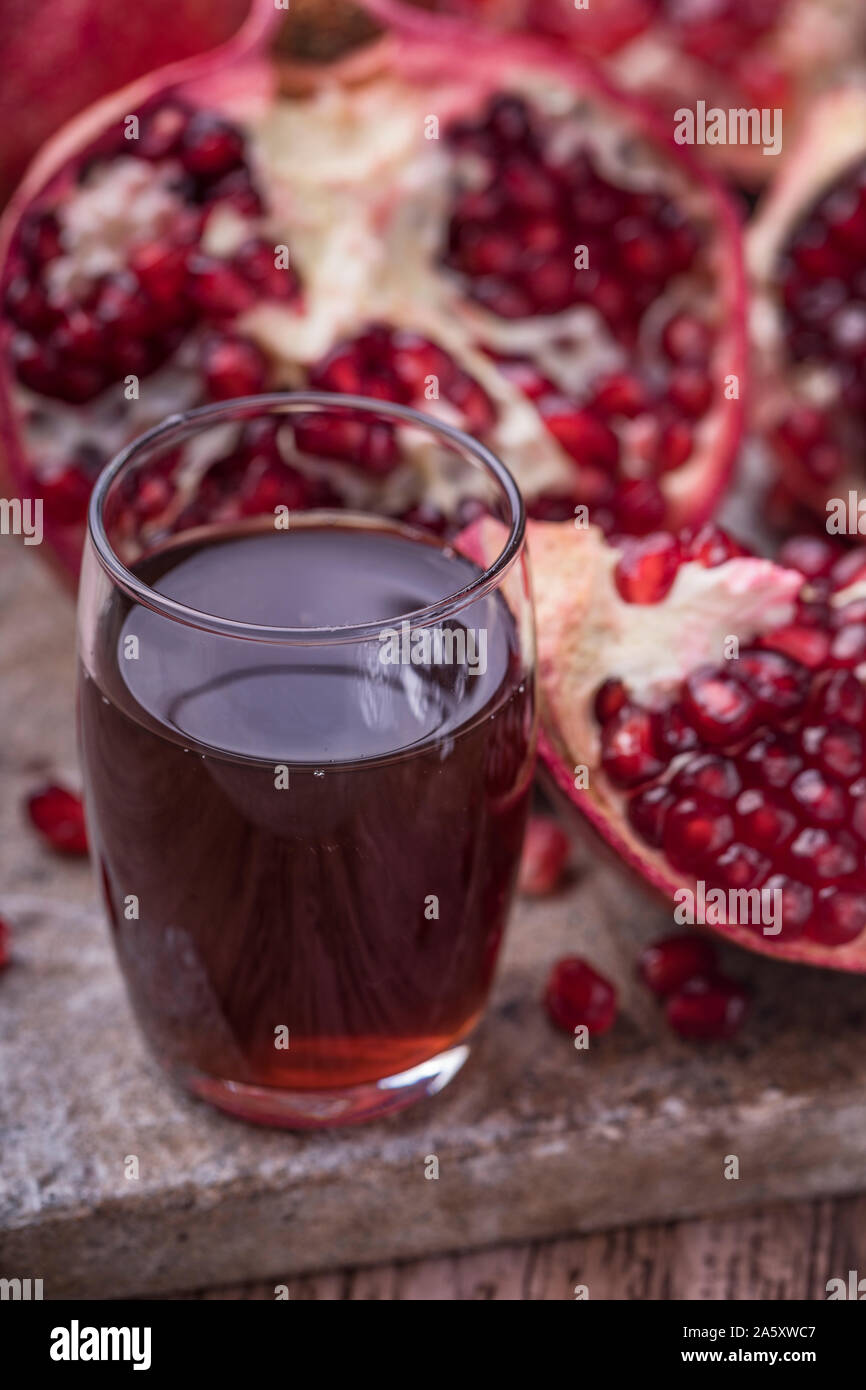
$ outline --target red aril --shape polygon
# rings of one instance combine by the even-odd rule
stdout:
[[[570,850],[568,838],[558,823],[549,816],[531,816],[528,823],[522,851],[518,877],[518,891],[529,896],[545,896],[554,892],[561,882]]]
[[[11,934],[9,926],[4,920],[0,919],[0,971],[6,968],[10,962],[11,944]]]
[[[83,806],[80,798],[61,785],[51,784],[31,794],[27,799],[26,808],[30,821],[48,845],[57,852],[70,855],[86,855],[88,848]]]
[[[693,932],[688,934],[678,934],[660,939],[648,945],[641,953],[638,963],[638,972],[641,979],[657,996],[665,997],[680,989],[689,980],[698,975],[703,976],[711,974],[715,970],[716,954],[713,944],[707,939]]]
[[[610,982],[579,956],[561,958],[552,969],[545,989],[544,1002],[551,1021],[564,1032],[573,1033],[579,1026],[585,1026],[591,1035],[601,1035],[609,1031],[615,1021],[617,1013],[617,991]]]
[[[749,994],[743,985],[720,975],[695,975],[667,999],[665,1009],[666,1018],[670,1028],[682,1038],[692,1041],[710,1041],[727,1040],[734,1036],[742,1025],[748,1012]]]

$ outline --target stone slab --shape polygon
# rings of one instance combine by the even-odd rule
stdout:
[[[0,981],[0,1275],[43,1278],[46,1297],[155,1294],[577,1231],[719,1211],[758,1202],[866,1189],[866,982],[727,952],[729,967],[755,984],[755,1012],[740,1038],[728,1046],[699,1049],[671,1038],[656,1007],[632,977],[639,942],[670,927],[668,916],[589,847],[576,841],[573,881],[561,895],[540,904],[518,904],[492,1006],[466,1069],[443,1094],[399,1116],[365,1127],[302,1135],[256,1129],[213,1112],[172,1089],[145,1054],[132,1022],[86,865],[58,860],[37,845],[19,814],[23,794],[47,775],[76,776],[72,714],[73,612],[33,554],[6,539],[0,541],[0,910],[15,928],[15,962]],[[583,1054],[548,1027],[538,1001],[548,967],[562,952],[583,952],[620,984],[623,1011],[614,1031]],[[439,1180],[424,1179],[425,1156],[439,1157]],[[739,1180],[724,1178],[726,1155],[739,1157]],[[129,1154],[139,1159],[139,1179],[124,1176]]]

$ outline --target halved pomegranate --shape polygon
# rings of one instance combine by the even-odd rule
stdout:
[[[758,423],[768,439],[787,491],[826,522],[828,498],[844,498],[863,483],[866,450],[866,86],[852,86],[824,99],[814,111],[802,138],[760,207],[749,237],[749,261],[757,292],[753,315],[754,335],[764,382],[756,393]]]
[[[849,970],[866,970],[866,553],[849,551],[828,573],[809,575],[749,555],[714,528],[669,539],[679,556],[673,580],[657,563],[661,537],[612,545],[597,528],[579,529],[569,524],[533,524],[530,540],[538,614],[539,664],[544,725],[541,755],[556,783],[625,861],[682,907],[679,922],[700,921],[742,945],[771,955]],[[622,574],[638,575],[644,562],[646,584],[623,595]]]
[[[40,8],[23,0],[4,0],[0,7],[0,47],[4,56],[4,78],[0,106],[0,202],[6,199],[35,151],[69,119],[100,96],[160,66],[213,48],[235,34],[250,11],[250,0],[141,0],[125,10],[121,24],[115,0],[53,0],[50,26]]]
[[[443,25],[457,43],[480,27],[534,31],[571,46],[578,55],[600,61],[619,86],[647,97],[667,120],[680,108],[703,102],[707,109],[782,109],[786,142],[806,115],[815,94],[832,86],[866,49],[866,12],[856,0],[736,0],[604,0],[582,5],[566,0],[437,0],[430,14],[430,0],[362,0],[368,9],[384,22],[416,34],[442,33]],[[774,176],[779,156],[767,156],[753,143],[706,145],[702,151],[745,183],[759,185]]]
[[[159,73],[84,116],[46,148],[10,209],[2,231],[3,330],[10,366],[0,377],[7,458],[20,491],[44,498],[46,535],[68,571],[75,572],[88,490],[101,464],[128,438],[159,418],[212,397],[310,385],[415,404],[476,433],[508,460],[536,516],[564,516],[585,504],[605,528],[636,534],[699,520],[711,512],[727,480],[740,436],[745,355],[739,225],[723,192],[641,110],[590,73],[532,40],[501,40],[461,54],[434,44],[390,39],[366,48],[334,68],[290,75],[260,47]],[[384,425],[361,437],[357,420],[338,417],[299,424],[294,441],[308,492],[339,501],[373,486],[402,515],[415,509],[421,476],[438,462]],[[186,457],[148,497],[148,523],[158,532],[183,510]],[[218,468],[222,503],[238,505],[250,453],[229,440]],[[450,516],[462,522],[471,499],[456,497],[443,473],[433,525]],[[270,481],[290,462],[283,437],[270,455]]]

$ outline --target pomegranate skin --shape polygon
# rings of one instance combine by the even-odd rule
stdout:
[[[54,0],[50,23],[31,0],[0,0],[0,47],[4,56],[4,78],[0,109],[0,202],[8,197],[35,151],[73,116],[106,93],[164,65],[211,49],[231,38],[249,15],[252,0],[141,0],[125,9],[121,25],[114,0]]]

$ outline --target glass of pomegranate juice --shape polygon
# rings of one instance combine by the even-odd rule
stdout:
[[[304,393],[229,401],[172,417],[125,449],[104,471],[92,496],[79,604],[79,728],[92,847],[118,957],[137,1021],[158,1060],[195,1094],[243,1118],[290,1127],[319,1126],[376,1117],[442,1088],[461,1066],[486,1001],[509,907],[526,819],[535,747],[534,645],[521,498],[508,471],[486,447],[439,420],[372,399]]]

